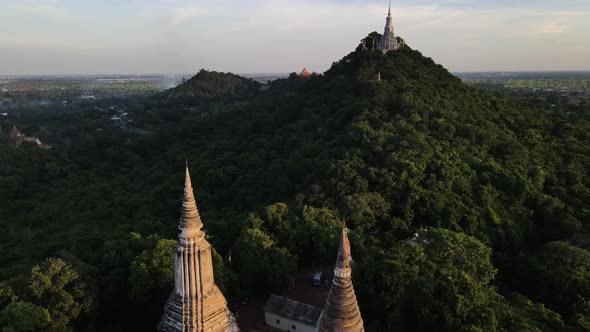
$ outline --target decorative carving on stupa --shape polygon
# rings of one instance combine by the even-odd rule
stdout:
[[[205,234],[201,229],[203,225],[195,202],[188,166],[187,164],[185,175],[185,184],[183,201],[179,225],[180,232],[179,236],[179,242],[175,249],[175,282],[174,289],[165,306],[163,315],[157,327],[158,332],[212,332],[239,331],[232,314],[228,309],[226,300],[214,281],[211,253],[211,247],[205,238]]]
[[[378,49],[383,52],[383,55],[389,51],[394,51],[400,48],[397,37],[394,35],[394,31],[393,22],[391,14],[391,0],[390,0],[389,7],[388,15],[386,19],[386,24],[383,36],[382,37],[378,46]]]
[[[342,230],[340,246],[336,264],[334,268],[334,276],[326,304],[319,322],[319,332],[355,332],[364,331],[363,322],[356,298],[352,282],[350,262],[351,262],[351,250],[346,228]]]

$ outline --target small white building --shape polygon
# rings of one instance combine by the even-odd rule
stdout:
[[[318,332],[318,322],[322,313],[322,309],[273,294],[267,302],[264,309],[265,313],[265,320],[266,324],[277,329],[288,332]]]

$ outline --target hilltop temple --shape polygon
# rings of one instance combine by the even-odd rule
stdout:
[[[386,24],[385,28],[384,33],[379,43],[378,48],[384,54],[390,51],[395,51],[400,48],[400,44],[397,38],[394,34],[393,20],[391,14],[391,2],[390,0],[388,15],[386,19]]]
[[[179,242],[175,250],[175,282],[174,289],[165,306],[164,313],[157,327],[158,332],[208,332],[239,331],[233,316],[227,307],[227,302],[214,280],[211,252],[211,246],[205,238],[205,234],[201,229],[203,225],[195,202],[188,166],[187,164],[185,174],[185,186],[179,226],[181,232],[178,236]]]

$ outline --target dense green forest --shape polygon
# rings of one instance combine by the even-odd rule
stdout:
[[[128,101],[135,129],[106,128],[99,131],[87,126],[57,132],[51,151],[25,144],[17,148],[0,143],[0,229],[0,325],[4,331],[153,331],[173,283],[173,253],[183,186],[184,160],[189,162],[197,202],[214,251],[215,279],[228,298],[282,291],[290,287],[295,273],[302,268],[334,262],[343,221],[349,229],[355,263],[353,280],[365,324],[379,331],[590,331],[590,110],[581,110],[576,117],[557,110],[546,110],[471,87],[419,52],[405,46],[398,52],[355,51],[336,63],[324,74],[302,79],[296,75],[271,82],[266,90],[252,81],[229,74],[202,71],[177,89],[145,99]],[[88,114],[73,112],[56,116],[87,123]],[[69,145],[59,147],[60,138],[67,137]]]

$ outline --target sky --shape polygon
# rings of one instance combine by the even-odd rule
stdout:
[[[362,38],[372,31],[383,32],[388,4],[385,0],[104,0],[0,0],[0,75],[193,73],[202,68],[240,73],[282,73],[299,71],[305,66],[311,71],[322,72],[354,49]],[[402,36],[407,44],[454,72],[473,71],[503,71],[590,70],[590,0],[392,0],[392,12],[396,35]]]

